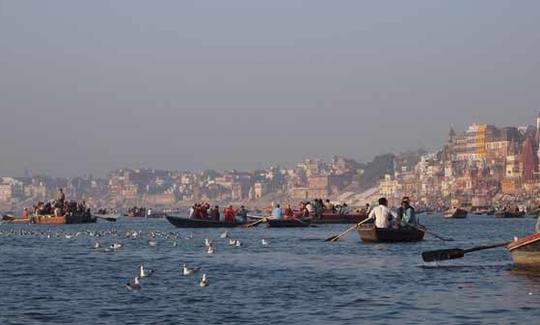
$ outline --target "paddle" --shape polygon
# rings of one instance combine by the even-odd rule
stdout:
[[[446,238],[438,235],[432,232],[426,228],[422,228],[418,227],[417,226],[412,224],[409,224],[407,225],[418,230],[426,233],[431,235],[436,238],[442,241],[454,241],[454,239],[450,238]]]
[[[342,233],[338,235],[332,236],[326,239],[325,242],[334,242],[338,240],[345,235],[351,231],[355,229],[359,226],[372,219],[367,218],[361,222],[349,228],[345,231]]]
[[[428,251],[422,253],[422,257],[425,262],[444,261],[442,260],[458,259],[464,257],[465,254],[476,251],[485,250],[500,247],[507,246],[510,242],[501,243],[490,245],[484,245],[475,247],[468,249],[461,249],[457,248],[440,250]]]
[[[260,224],[267,222],[267,218],[265,217],[263,217],[263,218],[254,222],[243,225],[242,224],[242,228],[249,228],[258,226]]]

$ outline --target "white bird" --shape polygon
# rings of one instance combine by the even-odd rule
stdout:
[[[72,239],[73,237],[73,235],[67,234],[63,237],[65,237],[65,239]]]
[[[123,244],[119,243],[113,243],[109,248],[114,250],[121,249],[123,246]]]
[[[228,231],[226,231],[220,235],[220,238],[223,239],[229,238],[229,234]]]
[[[175,247],[177,246],[177,241],[174,241],[172,246]]]
[[[199,271],[201,269],[199,268],[188,268],[186,264],[183,264],[182,269],[182,274],[185,276],[191,275]]]
[[[207,250],[207,254],[211,255],[215,253],[215,250],[213,245],[210,245]]]
[[[140,283],[139,281],[139,277],[135,277],[134,279],[129,281],[125,286],[128,290],[133,291],[137,291],[141,289]]]
[[[157,241],[155,240],[148,240],[148,242],[147,242],[150,247],[156,247],[157,245]]]
[[[147,269],[146,270],[142,264],[141,264],[139,268],[139,278],[143,278],[151,276],[153,274],[153,270]]]
[[[262,238],[261,243],[263,246],[268,246],[269,244],[269,242],[264,239],[263,240]]]
[[[101,246],[99,242],[95,242],[94,247],[93,245],[94,249],[98,249],[102,247]]]
[[[207,287],[209,284],[208,280],[206,276],[206,274],[203,274],[202,278],[199,285],[200,285],[201,288]]]
[[[235,243],[235,247],[241,247],[241,244],[240,240],[236,240]]]
[[[206,247],[210,247],[212,244],[212,242],[207,238],[205,238],[205,245]]]
[[[236,244],[236,240],[231,239],[230,238],[228,242],[229,246],[234,246]]]

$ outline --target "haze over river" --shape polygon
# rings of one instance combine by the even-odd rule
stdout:
[[[485,216],[471,216],[463,220],[445,220],[440,216],[422,216],[420,220],[435,233],[456,239],[446,243],[429,236],[422,243],[404,244],[363,244],[354,232],[338,243],[325,243],[324,239],[345,229],[348,225],[321,226],[301,229],[267,229],[264,225],[254,229],[230,229],[231,237],[242,241],[242,247],[232,247],[219,236],[224,229],[176,229],[164,219],[149,220],[124,218],[115,223],[100,220],[97,224],[53,226],[0,224],[0,324],[81,323],[90,324],[406,324],[426,323],[449,324],[505,324],[536,323],[540,316],[540,278],[512,270],[511,257],[504,248],[466,254],[465,258],[437,264],[424,264],[420,254],[426,250],[457,247],[467,248],[480,244],[501,242],[534,232],[535,219],[497,219]],[[141,281],[142,290],[130,293],[123,285],[136,275],[141,262],[155,273]],[[179,266],[184,263],[203,268],[195,276],[181,276]],[[116,242],[126,245],[121,250],[105,252],[92,247],[97,240],[106,247]],[[203,245],[206,236],[214,241],[216,248],[215,256],[208,256]],[[207,274],[210,284],[207,288],[198,287],[202,272]],[[128,230],[141,230],[143,234],[135,239],[125,237]],[[152,230],[158,245],[153,247],[148,244]],[[66,240],[65,233],[74,234],[78,235]],[[269,246],[262,246],[262,238],[269,241]],[[97,239],[92,232],[104,235]],[[180,234],[174,247],[175,234]]]

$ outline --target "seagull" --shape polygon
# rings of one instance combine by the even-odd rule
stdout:
[[[199,271],[201,269],[199,268],[194,268],[192,269],[188,268],[186,264],[183,264],[182,269],[182,274],[185,276],[191,275]]]
[[[212,255],[215,253],[215,250],[213,245],[210,245],[209,247],[208,245],[207,254]]]
[[[174,241],[172,245],[174,247],[178,246],[177,245],[177,241]]]
[[[235,243],[235,247],[241,247],[241,244],[240,240],[236,240]]]
[[[123,246],[123,244],[119,243],[113,243],[109,248],[114,250],[121,249]]]
[[[143,278],[148,277],[152,275],[154,271],[149,269],[145,269],[143,265],[141,264],[139,268],[139,278]]]
[[[94,249],[98,249],[102,247],[101,246],[99,242],[95,242],[94,246],[93,247]]]
[[[148,242],[147,242],[149,246],[154,247],[158,246],[157,245],[157,241],[155,240],[148,240]]]
[[[124,286],[130,291],[137,291],[141,289],[140,282],[139,283],[139,278],[138,276],[131,280]]]
[[[220,235],[220,238],[223,239],[229,238],[229,234],[228,231],[226,231]]]
[[[72,239],[73,237],[73,235],[67,234],[63,237],[65,237],[65,239]]]
[[[268,241],[267,241],[264,239],[262,239],[261,242],[263,246],[268,246],[269,245]]]
[[[200,285],[201,288],[207,287],[209,284],[208,280],[206,276],[206,274],[203,274],[202,278],[199,285]]]
[[[236,244],[236,240],[231,239],[230,238],[228,242],[229,246],[234,246]]]
[[[212,241],[211,241],[207,238],[205,238],[205,245],[206,247],[210,247],[212,245]]]

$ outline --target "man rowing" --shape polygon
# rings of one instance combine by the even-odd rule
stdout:
[[[397,219],[397,215],[393,212],[387,207],[388,203],[387,199],[383,197],[378,200],[379,205],[371,210],[370,215],[369,213],[368,219],[375,219],[375,226],[378,228],[389,228],[391,225],[393,220]]]

